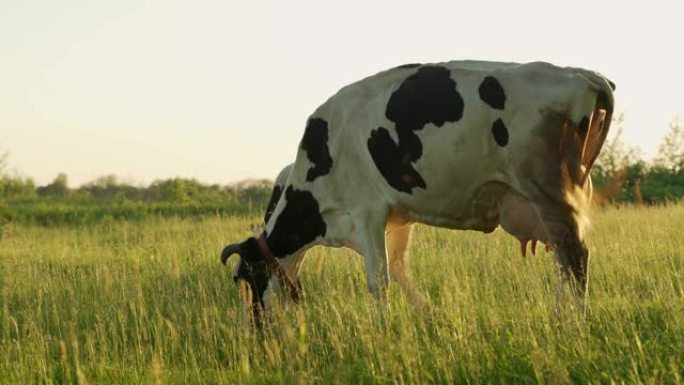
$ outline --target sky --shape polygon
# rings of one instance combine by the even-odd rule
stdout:
[[[684,116],[684,47],[681,42],[684,3],[675,1],[628,2],[624,1],[433,1],[369,0],[321,1],[285,1],[3,0],[0,12],[0,153],[9,153],[8,166],[21,175],[33,177],[38,185],[50,182],[60,171],[67,174],[72,187],[111,173],[131,183],[141,184],[172,177],[195,178],[203,182],[226,184],[248,178],[274,178],[283,166],[292,162],[309,113],[344,85],[398,64],[468,59],[525,62],[542,60],[563,66],[585,67],[602,73],[616,83],[616,111],[624,115],[624,140],[640,147],[646,158],[654,155],[674,116]]]

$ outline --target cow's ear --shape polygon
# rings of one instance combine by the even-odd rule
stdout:
[[[241,254],[241,244],[230,244],[224,248],[221,254],[221,262],[225,265],[230,256],[237,253],[237,254]]]
[[[260,262],[264,260],[264,258],[260,250],[258,242],[254,237],[250,237],[240,245],[240,254],[243,259],[249,262]]]

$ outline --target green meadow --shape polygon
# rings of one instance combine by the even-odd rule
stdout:
[[[552,254],[542,251],[522,258],[516,240],[499,230],[491,235],[418,226],[411,248],[411,269],[417,285],[430,297],[435,310],[422,312],[410,307],[399,288],[391,287],[388,307],[383,310],[367,292],[361,258],[349,250],[316,248],[308,254],[301,276],[304,300],[297,306],[284,302],[274,312],[270,324],[258,332],[241,313],[239,298],[231,278],[234,259],[227,268],[219,263],[219,252],[226,243],[241,240],[250,234],[249,224],[259,222],[259,216],[150,217],[132,221],[110,218],[79,225],[4,224],[0,228],[0,384],[357,384],[570,384],[684,384],[684,204],[647,208],[612,208],[595,211],[588,241],[592,253],[587,314],[565,307],[555,313],[557,277]]]

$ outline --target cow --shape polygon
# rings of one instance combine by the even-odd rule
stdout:
[[[614,84],[597,72],[539,62],[525,64],[472,61],[454,61],[442,63],[402,65],[345,86],[315,110],[308,119],[290,174],[260,236],[226,246],[220,255],[223,263],[233,254],[240,255],[235,280],[252,291],[254,308],[270,308],[271,293],[286,290],[296,301],[299,295],[298,274],[303,255],[312,246],[349,247],[363,256],[369,292],[384,300],[391,276],[400,283],[413,302],[422,303],[425,297],[410,284],[404,271],[412,225],[418,223],[452,229],[492,232],[500,225],[522,242],[537,239],[553,247],[560,274],[559,285],[567,281],[578,297],[584,298],[587,292],[589,251],[584,240],[588,222],[590,171],[608,133],[614,106]],[[526,222],[515,219],[522,215],[532,219]]]

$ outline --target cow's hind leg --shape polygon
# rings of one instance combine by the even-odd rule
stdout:
[[[301,264],[309,248],[303,248],[291,255],[279,260],[279,262],[290,279],[294,280],[294,284],[297,288],[298,294],[301,293],[301,284],[299,278],[299,273],[301,268]],[[274,303],[285,301],[286,294],[289,294],[281,284],[277,276],[274,274],[271,278],[267,289],[264,294],[263,299],[265,310],[268,314],[274,307]]]
[[[430,307],[430,303],[427,299],[414,285],[410,275],[407,271],[408,257],[408,247],[410,242],[413,226],[410,224],[393,228],[386,233],[386,240],[389,263],[389,274],[392,281],[397,283],[402,289],[412,305],[417,308],[422,309],[426,309]]]

